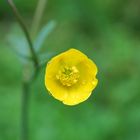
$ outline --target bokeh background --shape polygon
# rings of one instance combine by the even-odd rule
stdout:
[[[100,82],[90,98],[85,102],[76,106],[70,107],[64,105],[50,96],[47,92],[44,85],[44,67],[42,70],[38,78],[32,86],[30,95],[29,116],[29,120],[30,140],[113,140],[140,140],[140,7],[140,0],[79,0],[48,0],[43,18],[40,27],[41,27],[51,20],[55,20],[57,24],[53,31],[46,40],[41,51],[44,52],[52,52],[57,54],[70,48],[75,48],[80,50],[86,54],[95,61],[99,69],[98,78]],[[19,140],[20,136],[21,103],[21,85],[22,65],[17,55],[13,53],[10,48],[9,38],[17,36],[24,36],[12,13],[10,8],[5,0],[1,0],[0,3],[0,140]],[[24,18],[29,28],[33,25],[32,20],[38,0],[14,0],[15,3],[21,14]],[[20,42],[18,47],[22,46],[22,42],[16,38]]]

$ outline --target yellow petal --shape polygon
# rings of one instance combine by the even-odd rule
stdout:
[[[80,103],[86,100],[91,94],[93,90],[96,86],[98,82],[98,81],[96,78],[97,70],[98,72],[97,67],[93,61],[92,61],[85,55],[81,52],[75,49],[71,49],[51,59],[46,68],[45,79],[45,85],[53,97],[63,102],[64,104],[69,105],[75,105]],[[75,84],[70,86],[69,87],[64,85],[60,82],[56,76],[61,69],[66,66],[71,67],[76,67],[79,72],[79,77],[78,82],[75,82]]]

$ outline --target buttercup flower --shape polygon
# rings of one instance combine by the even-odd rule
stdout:
[[[48,90],[53,97],[63,102],[64,104],[69,105],[75,105],[80,103],[88,99],[91,94],[93,90],[96,86],[98,82],[98,80],[96,78],[97,70],[98,72],[97,67],[92,60],[89,59],[86,55],[79,51],[75,49],[71,49],[67,51],[56,56],[49,61],[46,68],[45,79],[45,85]]]

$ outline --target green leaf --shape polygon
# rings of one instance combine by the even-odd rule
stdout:
[[[49,60],[51,57],[55,55],[55,54],[51,52],[46,52],[48,53],[43,53],[39,55],[39,61],[41,66],[45,65]]]
[[[23,35],[23,34],[20,30],[19,31],[17,26],[13,26],[11,30],[11,31],[8,36],[7,35],[9,45],[8,46],[10,50],[11,48],[11,52],[12,51],[18,56],[19,60],[21,60],[22,63],[25,63],[31,59],[30,56],[30,52],[28,46],[27,40],[26,39]]]
[[[56,25],[55,21],[50,21],[49,23],[42,28],[37,38],[34,43],[34,47],[37,53],[39,50],[40,50],[43,45],[43,44],[45,41],[45,40],[52,31]]]
[[[32,60],[30,56],[28,56],[20,51],[19,51],[18,47],[14,46],[15,47],[11,46],[9,48],[12,52],[16,54],[19,59],[22,63],[27,63],[27,62]]]

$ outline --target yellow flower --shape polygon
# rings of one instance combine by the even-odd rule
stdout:
[[[79,51],[75,49],[71,49],[67,51],[58,55],[51,59],[49,63],[47,64],[45,76],[45,85],[48,90],[53,97],[63,102],[64,104],[69,105],[75,105],[80,103],[86,100],[91,95],[92,91],[96,86],[98,82],[97,78],[96,80],[97,68],[93,61],[89,59],[86,55]]]

